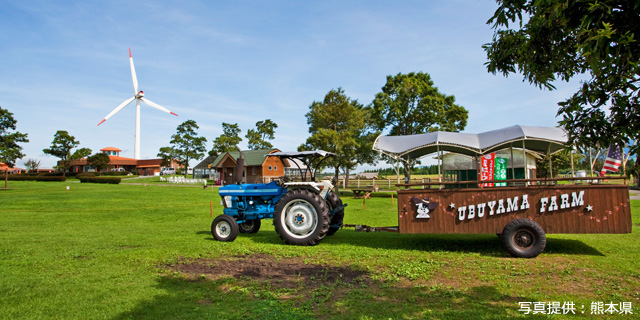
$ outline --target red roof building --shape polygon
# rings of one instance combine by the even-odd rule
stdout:
[[[132,172],[133,170],[137,170],[140,176],[154,175],[160,172],[161,168],[162,159],[137,159],[122,157],[119,155],[121,151],[120,149],[113,147],[108,147],[99,150],[107,154],[110,160],[108,171],[123,171]],[[74,160],[70,160],[70,172],[94,172],[97,170],[92,166],[88,165],[86,157],[82,159]],[[168,167],[177,168],[179,167],[178,163],[174,160],[172,160]],[[58,162],[58,166],[62,163]]]
[[[10,167],[8,166],[4,163],[0,162],[0,173],[1,171],[3,175],[6,170],[9,174],[14,174],[25,173],[26,171],[26,169],[15,167]]]

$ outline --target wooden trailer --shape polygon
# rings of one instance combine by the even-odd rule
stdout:
[[[546,244],[546,234],[557,233],[577,234],[582,233],[630,233],[632,229],[630,204],[628,186],[597,183],[577,183],[577,177],[572,184],[556,184],[563,179],[544,180],[552,185],[540,184],[539,179],[529,179],[526,187],[494,187],[458,189],[407,189],[398,191],[398,232],[405,234],[431,233],[438,234],[458,233],[471,234],[496,234],[500,236],[506,250],[512,255],[518,257],[535,257],[543,251]],[[603,178],[589,178],[593,181],[599,181]],[[435,183],[427,186],[439,185]]]
[[[470,157],[471,170],[476,176],[473,181],[440,182],[421,185],[398,185],[407,189],[398,191],[398,228],[382,228],[358,227],[367,231],[376,230],[396,231],[400,233],[445,233],[498,234],[508,252],[515,257],[535,257],[543,251],[546,244],[546,233],[630,233],[632,228],[628,188],[625,184],[613,185],[602,183],[605,178],[530,179],[536,173],[527,166],[527,154],[551,155],[557,152],[574,149],[567,143],[567,134],[562,128],[521,126],[517,125],[478,134],[447,132],[436,132],[407,136],[379,136],[374,143],[374,149],[396,160],[411,164],[412,160],[431,154],[437,154],[441,174],[440,162],[445,151]],[[521,160],[524,179],[513,179],[518,173],[515,167],[519,156]],[[498,163],[502,174],[498,178]],[[498,151],[503,155],[499,158],[495,157]]]

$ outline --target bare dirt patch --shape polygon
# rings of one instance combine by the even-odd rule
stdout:
[[[264,254],[253,254],[244,256],[224,257],[213,259],[182,259],[175,263],[166,266],[172,271],[181,273],[188,278],[193,279],[205,277],[214,280],[227,277],[239,279],[248,279],[258,281],[269,281],[273,287],[294,288],[301,286],[315,288],[323,285],[327,286],[337,283],[370,283],[371,279],[365,271],[355,270],[351,268],[321,264],[308,264],[301,258],[278,258]]]

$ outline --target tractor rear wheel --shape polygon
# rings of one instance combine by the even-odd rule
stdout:
[[[250,234],[258,232],[261,226],[261,220],[259,219],[254,219],[250,220],[246,220],[243,223],[239,224],[239,232],[242,233],[246,233]]]
[[[533,258],[539,255],[544,249],[546,245],[546,236],[544,231],[541,226],[534,221],[529,219],[517,219],[506,225],[501,235],[501,239],[504,247],[511,256],[521,258]]]
[[[225,242],[229,242],[233,241],[237,237],[239,228],[237,223],[235,219],[228,215],[223,214],[216,217],[212,223],[211,227],[211,231],[213,236],[216,240]]]
[[[327,233],[330,236],[334,234],[341,228],[343,224],[344,214],[344,208],[334,213],[334,214],[331,218],[329,229]],[[331,210],[333,210],[343,205],[343,204],[338,194],[331,190],[327,196],[327,201],[329,204]]]
[[[274,215],[274,222],[275,230],[284,241],[288,244],[309,246],[318,244],[326,235],[329,228],[330,217],[329,216],[329,209],[325,201],[317,194],[307,190],[301,189],[295,189],[285,193],[285,195],[276,203]]]

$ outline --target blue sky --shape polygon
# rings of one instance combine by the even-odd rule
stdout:
[[[4,0],[0,13],[0,105],[11,112],[18,121],[18,131],[29,134],[30,142],[23,145],[26,157],[17,161],[20,167],[29,158],[41,160],[43,167],[52,167],[58,159],[43,154],[42,149],[49,147],[57,130],[66,130],[94,152],[108,145],[122,149],[122,156],[133,157],[135,104],[129,106],[97,128],[97,123],[133,93],[127,50],[132,49],[140,90],[145,91],[145,97],[177,113],[176,117],[143,105],[141,121],[141,158],[155,158],[160,147],[167,146],[178,125],[189,119],[196,120],[210,150],[214,138],[221,135],[221,122],[238,123],[242,129],[243,141],[241,147],[246,147],[245,133],[261,120],[271,119],[279,125],[273,145],[283,151],[294,150],[309,137],[305,115],[311,102],[321,100],[330,89],[342,87],[346,94],[364,104],[369,104],[384,84],[387,75],[420,71],[429,73],[441,92],[455,96],[458,103],[470,111],[466,132],[477,133],[513,125],[556,126],[557,104],[577,89],[578,82],[558,83],[555,91],[541,90],[523,81],[520,75],[503,76],[489,74],[484,65],[487,57],[480,46],[492,40],[493,30],[486,23],[497,7],[493,1],[107,1],[20,1]]]

